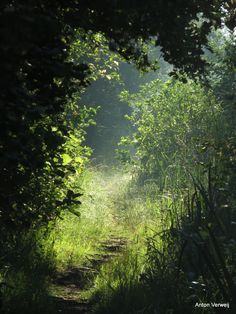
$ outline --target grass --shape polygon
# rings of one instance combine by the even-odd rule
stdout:
[[[129,172],[115,169],[109,169],[106,167],[89,168],[83,179],[82,187],[84,191],[84,195],[81,200],[83,205],[79,208],[80,214],[79,218],[70,213],[65,214],[62,220],[58,221],[52,236],[54,240],[54,248],[57,268],[62,271],[70,267],[86,265],[91,257],[96,254],[104,254],[104,250],[101,243],[106,240],[110,241],[114,238],[126,238],[127,244],[120,254],[111,259],[108,263],[103,264],[96,278],[93,286],[88,290],[83,291],[80,296],[82,298],[90,298],[97,304],[96,311],[105,313],[111,311],[113,306],[119,308],[118,304],[123,300],[122,304],[126,307],[128,300],[133,299],[134,306],[139,308],[142,304],[135,305],[135,298],[137,299],[137,293],[142,294],[142,288],[139,284],[141,275],[146,267],[146,254],[147,248],[146,241],[147,237],[157,231],[163,221],[160,217],[164,215],[160,211],[160,204],[165,202],[158,197],[160,193],[155,183],[148,183],[142,188],[135,185]],[[143,298],[138,298],[141,303],[144,302]]]
[[[85,175],[82,186],[85,195],[81,198],[82,204],[79,209],[80,217],[67,213],[57,222],[52,236],[54,240],[54,247],[56,258],[56,262],[59,268],[64,268],[73,265],[86,263],[87,257],[94,254],[101,252],[101,242],[112,237],[124,237],[133,243],[138,238],[144,241],[145,236],[152,225],[156,229],[159,205],[156,200],[157,188],[154,184],[145,187],[142,191],[131,183],[131,175],[127,172],[125,172],[104,168],[89,169]]]
[[[203,186],[199,185],[192,192],[185,190],[161,190],[154,180],[148,180],[142,185],[135,184],[129,172],[105,167],[87,169],[82,182],[77,182],[83,188],[82,204],[79,208],[80,218],[69,212],[64,214],[53,227],[49,239],[42,233],[26,239],[15,247],[14,267],[8,270],[8,287],[2,288],[2,292],[9,296],[11,305],[5,304],[6,313],[26,313],[53,312],[53,306],[47,296],[48,292],[47,279],[51,271],[56,268],[61,274],[69,269],[88,265],[94,256],[110,255],[103,243],[111,244],[118,239],[125,239],[126,244],[121,251],[99,266],[89,280],[90,284],[76,290],[53,285],[49,294],[71,300],[88,300],[93,306],[93,313],[100,314],[177,313],[213,313],[212,309],[194,309],[195,302],[222,301],[221,295],[222,291],[228,293],[233,286],[230,277],[233,271],[229,272],[229,267],[234,263],[228,259],[226,264],[222,258],[226,253],[228,246],[224,248],[205,223],[200,221],[208,214],[210,201],[207,197],[211,194],[204,190]],[[14,305],[21,304],[21,309]],[[207,247],[200,246],[203,242]],[[22,257],[27,259],[22,262]]]
[[[110,263],[103,266],[95,282],[95,286],[91,291],[91,298],[96,303],[95,314],[107,314],[112,313],[117,314],[144,313],[154,313],[161,306],[155,304],[156,296],[163,297],[162,291],[168,292],[168,287],[167,282],[161,281],[156,285],[154,277],[148,277],[151,271],[155,269],[156,265],[156,261],[152,260],[154,247],[156,256],[158,257],[157,250],[162,257],[160,266],[164,269],[169,262],[168,257],[166,254],[168,242],[160,236],[165,230],[169,230],[177,216],[177,211],[183,207],[183,199],[179,198],[167,191],[160,191],[157,184],[153,181],[147,181],[143,186],[135,185],[133,181],[126,189],[124,195],[119,199],[120,205],[116,209],[120,224],[127,229],[130,240],[128,248],[122,255],[115,259]],[[173,278],[169,278],[170,288],[173,287]]]
[[[97,314],[165,313],[214,313],[212,309],[203,309],[194,308],[195,302],[205,302],[219,300],[223,302],[220,289],[215,289],[215,281],[211,277],[211,271],[215,269],[221,277],[222,284],[226,287],[224,272],[227,273],[227,269],[220,267],[218,261],[220,255],[210,238],[202,231],[203,226],[199,221],[198,212],[205,213],[207,200],[205,194],[188,189],[182,189],[160,190],[158,186],[154,180],[147,180],[142,186],[135,184],[130,173],[102,167],[88,169],[83,182],[84,195],[80,209],[80,218],[68,213],[58,222],[54,231],[54,248],[57,268],[62,271],[69,267],[87,265],[90,258],[97,254],[107,254],[101,244],[105,241],[110,241],[114,238],[126,238],[127,244],[121,252],[100,267],[98,273],[93,279],[93,284],[80,293],[80,299],[89,299],[94,305],[93,312]],[[201,249],[203,241],[209,248],[207,252],[207,248]],[[208,267],[212,262],[214,268],[209,271]],[[210,260],[203,260],[209,256],[204,253],[210,254]]]
[[[80,217],[78,217],[70,213],[66,213],[57,223],[52,236],[54,239],[54,248],[56,255],[56,262],[59,268],[65,268],[74,265],[82,265],[87,262],[88,257],[101,251],[100,243],[113,235],[126,236],[127,232],[119,224],[114,207],[114,199],[119,197],[117,196],[122,194],[129,181],[129,177],[126,173],[119,176],[104,172],[105,170],[97,169],[95,170],[87,170],[83,182],[82,187],[85,192],[81,200],[82,204],[79,209]]]
[[[143,271],[145,257],[144,252],[139,251],[140,245],[135,244],[119,257],[118,257],[108,264],[103,266],[99,275],[96,279],[92,294],[92,300],[98,305],[95,309],[95,313],[137,313],[136,310],[140,309],[145,304],[143,296],[142,286],[140,284],[140,275]]]
[[[6,253],[4,262],[5,266],[4,280],[1,284],[1,294],[4,301],[2,304],[1,313],[13,314],[42,313],[50,313],[51,309],[51,304],[48,295],[48,286],[47,279],[54,268],[53,259],[53,254],[51,242],[48,242],[47,234],[47,230],[43,229],[20,234],[11,242],[11,246],[5,248]]]

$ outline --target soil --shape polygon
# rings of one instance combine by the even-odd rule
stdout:
[[[121,253],[127,245],[127,239],[113,236],[108,240],[99,242],[102,250],[102,254],[95,254],[89,258],[87,265],[72,267],[62,272],[59,272],[53,275],[52,282],[52,289],[55,295],[51,297],[55,314],[59,313],[66,314],[92,314],[94,305],[91,300],[82,298],[80,293],[92,287],[102,265],[109,262],[113,258]]]

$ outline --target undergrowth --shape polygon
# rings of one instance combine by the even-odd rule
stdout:
[[[105,313],[120,313],[122,303],[129,313],[131,303],[135,304],[137,293],[141,295],[138,299],[140,304],[145,303],[142,296],[143,289],[140,285],[140,277],[146,267],[147,238],[156,232],[165,219],[163,214],[160,210],[160,204],[165,201],[167,207],[169,200],[168,196],[161,198],[159,189],[154,182],[149,182],[142,188],[135,184],[130,172],[104,167],[90,168],[85,175],[82,186],[86,192],[82,200],[82,204],[80,208],[80,217],[67,214],[59,220],[53,233],[57,267],[61,270],[78,265],[86,265],[93,255],[104,253],[101,243],[105,240],[112,241],[113,237],[126,239],[127,244],[118,255],[113,257],[110,261],[102,265],[92,287],[81,293],[81,298],[90,298],[96,305],[94,310]],[[136,303],[133,308],[140,308]]]
[[[1,266],[4,265],[4,270],[3,275],[0,279],[1,280],[0,285],[2,298],[4,301],[2,304],[1,313],[11,314],[44,313],[50,313],[52,308],[48,293],[48,279],[55,266],[54,261],[54,254],[52,248],[52,243],[48,239],[49,226],[48,228],[42,228],[36,232],[36,231],[27,232],[27,234],[19,233],[15,238],[8,239],[8,243],[11,243],[11,246],[4,246],[4,259],[1,260]]]

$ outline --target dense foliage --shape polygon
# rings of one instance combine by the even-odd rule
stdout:
[[[54,158],[56,153],[62,153],[62,146],[70,129],[69,125],[65,123],[63,112],[68,99],[75,90],[75,87],[86,85],[89,68],[85,63],[73,63],[69,58],[70,37],[77,27],[95,33],[102,30],[108,39],[111,49],[119,52],[128,59],[133,59],[141,66],[148,66],[143,39],[147,40],[158,33],[158,44],[162,45],[165,57],[178,66],[182,65],[200,67],[201,61],[199,57],[202,51],[201,44],[206,42],[206,36],[212,24],[220,22],[220,1],[205,2],[187,1],[181,4],[170,1],[167,3],[150,1],[148,6],[137,1],[128,4],[123,1],[116,1],[108,5],[106,1],[99,3],[91,1],[42,2],[34,1],[29,3],[25,2],[5,1],[1,5],[1,35],[2,39],[1,60],[2,85],[1,108],[1,123],[4,131],[1,136],[1,180],[3,184],[1,190],[1,218],[5,225],[18,226],[20,217],[22,227],[29,226],[34,219],[46,213],[47,218],[52,218],[54,214],[49,213],[55,205],[55,201],[48,206],[45,201],[46,197],[39,196],[38,202],[34,202],[34,207],[30,214],[28,208],[33,206],[32,198],[36,191],[42,190],[40,186],[35,186],[32,182],[39,184],[39,177],[52,183],[56,177],[58,187],[63,180],[64,171]],[[190,23],[192,19],[197,17],[198,12],[202,12],[207,19],[196,32],[196,25]],[[50,166],[50,179],[45,177]],[[85,34],[83,41],[89,40]],[[71,199],[71,193],[66,202]],[[51,186],[47,191],[54,188]]]
[[[149,238],[147,255],[149,266],[142,278],[147,290],[147,295],[152,309],[164,314],[171,310],[175,313],[189,312],[195,307],[195,313],[202,313],[202,309],[193,305],[202,302],[207,303],[211,298],[230,303],[230,310],[234,312],[235,302],[235,226],[236,213],[235,207],[235,107],[233,87],[235,83],[235,36],[225,31],[213,33],[211,41],[212,53],[207,55],[209,63],[207,75],[208,88],[201,83],[187,79],[179,81],[173,80],[163,83],[155,81],[147,85],[137,94],[131,95],[124,91],[122,95],[132,106],[133,112],[129,118],[137,130],[132,137],[122,139],[121,144],[132,145],[136,148],[132,161],[136,166],[136,174],[145,182],[156,182],[159,189],[167,219],[163,221],[162,231]],[[206,313],[214,313],[214,309],[209,308]]]
[[[153,40],[162,47],[164,58],[177,68],[188,71],[191,75],[202,72],[205,62],[201,57],[203,50],[202,44],[207,44],[207,36],[212,26],[219,26],[222,21],[232,30],[235,25],[235,11],[231,1],[141,1],[92,1],[88,0],[50,1],[26,1],[2,0],[0,6],[0,32],[1,42],[0,61],[1,75],[0,122],[2,127],[0,139],[0,250],[0,288],[4,298],[11,291],[19,297],[25,293],[25,287],[29,288],[30,277],[40,265],[36,263],[41,258],[47,260],[48,255],[40,245],[38,238],[39,227],[44,226],[47,233],[49,223],[59,217],[62,210],[69,210],[75,212],[75,205],[79,205],[81,193],[79,185],[75,183],[75,177],[81,173],[90,151],[83,143],[85,136],[85,127],[92,122],[90,117],[96,110],[83,107],[78,108],[78,100],[89,83],[99,77],[113,78],[117,58],[113,56],[102,61],[101,52],[111,50],[118,53],[129,62],[133,61],[140,69],[147,70],[156,66],[148,61],[147,43]],[[180,125],[180,134],[169,130],[163,116],[158,134],[162,140],[164,152],[168,158],[173,150],[186,147],[186,135],[185,127],[194,128],[191,138],[190,151],[180,155],[178,161],[187,160],[189,154],[195,154],[194,145],[198,145],[197,134],[190,111],[190,102],[195,102],[196,97],[190,94],[197,92],[196,111],[203,119],[203,128],[207,143],[206,156],[214,143],[214,124],[212,110],[218,115],[218,108],[211,93],[204,94],[201,87],[191,82],[186,85],[179,83],[171,85],[170,94],[166,97],[173,107],[180,101],[180,95],[174,96],[174,89],[180,88],[187,100],[187,105],[177,115],[187,109],[186,125],[166,116],[170,123]],[[141,128],[136,140],[140,146],[141,165],[148,160],[148,173],[155,173],[157,165],[155,155],[160,153],[157,148],[153,153],[151,148],[142,146],[142,132],[157,132],[153,129],[146,129],[145,121],[138,120]],[[227,49],[229,61],[219,67],[221,72],[225,64],[233,67],[230,73],[234,73],[235,57],[232,49]],[[155,119],[157,112],[153,98],[153,113],[142,112],[144,119]],[[170,134],[174,146],[170,149],[162,135],[163,130]],[[227,147],[225,158],[233,157],[234,146],[232,142]],[[22,287],[18,288],[14,280],[14,273],[16,278],[22,278]],[[226,71],[218,83],[223,84],[227,75]],[[27,272],[30,259],[32,261],[31,274]],[[173,160],[162,167],[166,168],[173,165]],[[215,151],[223,155],[223,146]],[[205,103],[206,119],[203,113],[203,102]],[[204,150],[205,143],[201,143],[199,149]],[[36,297],[32,292],[30,302]],[[25,300],[24,307],[29,306]],[[23,266],[19,266],[22,258]],[[226,100],[226,93],[222,99]],[[5,309],[10,311],[7,305]]]
[[[173,177],[178,168],[185,172],[191,172],[194,165],[200,169],[202,164],[206,164],[211,162],[212,154],[206,147],[210,142],[213,147],[215,139],[215,135],[219,133],[220,123],[219,115],[221,111],[220,106],[211,92],[205,92],[204,88],[198,83],[188,80],[184,83],[180,81],[170,80],[164,83],[159,80],[156,80],[144,86],[140,92],[134,95],[128,95],[126,91],[122,93],[122,97],[128,100],[133,109],[132,114],[129,118],[137,129],[131,138],[123,138],[120,144],[133,144],[136,148],[135,160],[140,173],[149,178],[159,179],[165,185],[166,181],[172,182],[173,180],[178,181],[178,177]]]

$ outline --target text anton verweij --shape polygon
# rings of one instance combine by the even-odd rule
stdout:
[[[195,307],[208,308],[212,307],[213,308],[228,308],[229,310],[230,306],[229,302],[227,303],[218,303],[214,302],[208,303],[202,303],[196,302],[195,305]]]

